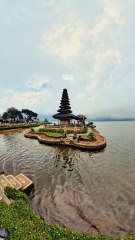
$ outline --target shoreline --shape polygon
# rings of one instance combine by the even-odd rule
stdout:
[[[18,125],[4,126],[5,127],[0,126],[0,134],[12,133],[13,131],[13,133],[18,131],[22,131],[23,129],[27,129],[40,126],[42,124],[36,124],[30,125],[32,124],[29,124],[25,125],[20,125],[16,126]]]
[[[77,232],[73,231],[69,228],[63,228],[59,225],[58,224],[50,223],[40,218],[29,206],[29,200],[26,194],[21,192],[22,191],[11,188],[7,187],[6,189],[5,187],[5,192],[6,196],[10,199],[12,199],[12,203],[8,206],[1,200],[0,201],[0,208],[2,215],[0,219],[0,228],[5,228],[5,226],[8,231],[9,237],[9,239],[18,239],[22,240],[26,239],[55,240],[59,240],[61,239],[66,240],[70,240],[74,239],[75,240],[79,239],[86,240],[94,240],[96,236],[92,236],[86,233]],[[109,238],[107,237],[97,236],[96,239],[108,240]]]
[[[22,128],[18,128],[16,129],[10,129],[4,130],[0,130],[0,134],[7,134],[12,133],[10,134],[17,132],[22,131]]]
[[[18,239],[22,240],[26,239],[55,240],[109,240],[113,240],[111,239],[120,240],[126,240],[130,239],[131,240],[135,239],[134,235],[130,236],[122,236],[114,237],[104,236],[99,234],[95,235],[93,235],[83,232],[78,232],[74,231],[70,228],[64,228],[62,227],[58,224],[51,223],[46,221],[42,219],[30,208],[29,204],[29,200],[27,195],[19,190],[17,190],[13,188],[9,187],[5,188],[5,193],[7,197],[11,200],[12,198],[12,202],[8,207],[1,199],[0,202],[1,217],[0,220],[0,228],[6,228],[8,232],[9,238],[7,239],[15,240],[13,239]]]

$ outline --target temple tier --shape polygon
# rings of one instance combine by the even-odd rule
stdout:
[[[58,113],[52,116],[54,118],[60,120],[60,124],[61,126],[65,126],[70,125],[71,121],[71,119],[76,119],[76,116],[72,114],[72,111],[70,105],[70,101],[68,95],[67,89],[63,89],[62,97],[61,100],[59,108],[57,111]]]

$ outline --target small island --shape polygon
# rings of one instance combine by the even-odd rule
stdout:
[[[96,129],[96,125],[95,127],[92,122],[86,124],[85,122],[86,118],[83,114],[75,115],[73,114],[71,109],[70,102],[68,95],[67,89],[63,89],[62,97],[61,100],[59,108],[56,114],[52,116],[53,118],[58,120],[58,124],[55,123],[50,125],[46,118],[43,126],[37,130],[33,129],[32,130],[24,134],[25,137],[39,139],[37,140],[41,143],[52,145],[74,147],[74,148],[90,150],[98,150],[103,149],[106,145],[106,139],[102,136],[100,134]]]

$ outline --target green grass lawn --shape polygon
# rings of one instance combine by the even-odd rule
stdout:
[[[39,132],[39,128],[34,129],[34,132],[39,133],[43,133],[50,137],[61,137],[64,136],[60,133],[54,132],[46,132],[42,131],[44,132],[40,131]]]
[[[50,132],[46,132],[44,133],[51,137],[62,137],[62,134],[60,133]]]
[[[77,134],[77,136],[80,136],[84,139],[89,139],[87,134],[94,131],[93,130],[93,129],[89,127],[87,133],[81,134]]]
[[[77,134],[77,136],[81,136],[81,138],[86,139],[88,139],[87,133],[83,134]]]
[[[0,228],[7,228],[10,234],[8,239],[11,240],[33,240],[31,239],[40,240],[108,240],[113,238],[104,237],[100,236],[91,236],[87,234],[83,233],[77,233],[72,231],[71,229],[63,228],[55,224],[52,224],[42,220],[32,211],[28,205],[28,200],[27,196],[23,193],[17,190],[10,188],[6,188],[5,191],[6,195],[10,198],[14,199],[13,203],[9,206],[8,206],[2,201],[0,201]],[[134,237],[125,238],[120,237],[122,238],[116,238],[120,240],[127,239],[135,239]]]

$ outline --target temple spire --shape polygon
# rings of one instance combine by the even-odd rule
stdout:
[[[54,118],[60,120],[60,124],[61,126],[65,126],[70,125],[71,121],[71,119],[76,119],[76,116],[72,114],[72,111],[70,106],[70,102],[68,94],[67,89],[63,89],[63,91],[60,103],[59,109],[58,109],[56,114],[52,116]]]
[[[72,113],[70,105],[70,103],[68,95],[67,89],[63,89],[62,97],[61,100],[59,108],[57,111],[58,112],[64,114]]]

